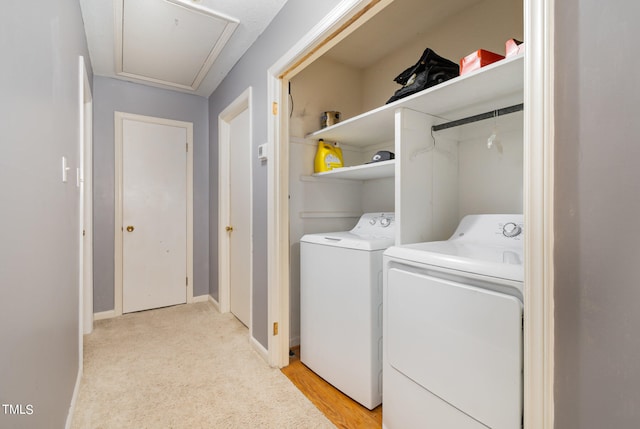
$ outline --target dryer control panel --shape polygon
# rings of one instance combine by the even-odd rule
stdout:
[[[350,232],[359,236],[366,237],[378,237],[391,238],[395,237],[395,213],[387,213],[377,212],[375,213],[369,213],[363,214],[357,224]]]
[[[505,224],[504,224],[502,228],[502,232],[505,237],[511,238],[519,236],[522,232],[522,225],[520,225],[514,222],[509,222]]]
[[[469,215],[463,218],[451,239],[458,241],[474,243],[483,243],[487,245],[495,245],[502,246],[515,241],[517,242],[523,240],[524,223],[522,214],[493,214],[491,215]]]

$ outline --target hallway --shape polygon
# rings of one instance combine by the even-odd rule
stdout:
[[[84,372],[73,421],[73,428],[291,428],[329,428],[334,427],[279,370],[268,367],[249,344],[247,330],[232,314],[219,314],[210,303],[197,303],[129,314],[122,317],[95,322],[95,332],[85,337]]]

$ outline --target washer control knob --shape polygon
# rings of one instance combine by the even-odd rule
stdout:
[[[384,227],[388,227],[391,223],[391,219],[389,218],[382,218],[380,221],[381,226]]]
[[[504,236],[510,238],[516,237],[522,233],[522,227],[516,224],[516,223],[511,222],[506,224],[503,227],[503,231],[502,231]]]
[[[374,218],[370,219],[369,223],[372,225],[375,225],[376,224],[376,220],[377,219]]]

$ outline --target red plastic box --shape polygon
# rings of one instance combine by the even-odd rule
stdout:
[[[481,49],[470,54],[466,56],[460,60],[460,76],[470,72],[505,58],[504,56],[488,51]]]
[[[505,46],[506,57],[509,57],[520,54],[520,53],[524,52],[524,43],[515,39],[510,39],[506,41]]]

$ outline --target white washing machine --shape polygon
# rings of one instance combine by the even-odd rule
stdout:
[[[310,234],[302,237],[300,250],[301,260],[300,310],[301,314],[301,361],[317,374],[341,391],[367,408],[372,409],[382,402],[382,258],[384,250],[393,244],[395,239],[395,221],[393,213],[369,213],[363,215],[351,231],[345,232]]]
[[[522,425],[523,379],[523,215],[473,215],[464,217],[450,240],[391,247],[384,254],[384,397],[383,428],[388,429],[488,429],[520,429]]]

